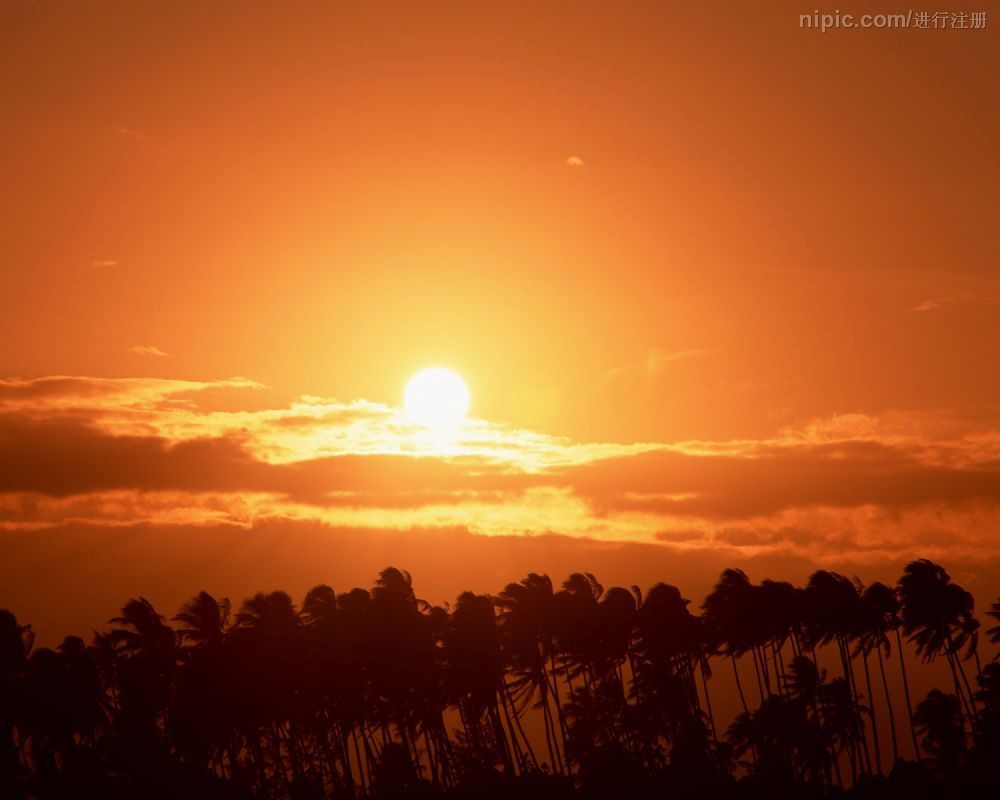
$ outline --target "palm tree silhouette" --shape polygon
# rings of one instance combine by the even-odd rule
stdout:
[[[955,695],[947,694],[933,688],[924,700],[919,703],[915,712],[915,719],[923,747],[937,768],[946,774],[956,772],[964,758],[966,747],[963,729],[961,704]]]
[[[549,577],[533,573],[494,596],[463,592],[450,608],[418,600],[409,574],[394,568],[383,569],[372,588],[338,593],[323,583],[310,589],[299,606],[284,591],[257,593],[232,612],[229,601],[201,592],[183,604],[169,625],[146,598],[131,599],[90,646],[70,635],[56,648],[34,648],[32,629],[0,610],[0,797],[173,797],[289,800],[469,797],[581,798],[614,796],[825,797],[885,790],[888,796],[954,796],[966,785],[983,797],[1000,790],[995,765],[1000,754],[1000,662],[976,672],[974,693],[962,665],[976,654],[978,635],[972,598],[938,566],[923,560],[907,565],[896,589],[819,570],[804,588],[766,579],[756,586],[739,570],[726,570],[695,616],[679,588],[661,581],[647,591],[604,586],[590,573],[572,573],[556,592]],[[924,661],[947,658],[955,693],[933,690],[912,712],[916,764],[900,752],[885,658],[898,657],[909,712],[909,691],[903,633]],[[718,657],[730,662],[742,711],[722,730],[712,712],[713,665]],[[760,701],[752,709],[741,686],[741,657],[752,665]],[[886,725],[892,743],[893,769],[886,771],[876,722]]]
[[[725,569],[713,590],[706,598],[702,606],[704,620],[704,635],[709,652],[724,655],[730,660],[737,690],[744,714],[749,718],[750,711],[740,678],[737,659],[754,647],[752,632],[754,623],[754,610],[752,600],[752,587],[746,574],[736,569]],[[754,666],[760,684],[758,666],[755,658]]]
[[[515,727],[505,701],[503,687],[505,668],[493,603],[490,597],[465,591],[457,600],[443,636],[444,680],[449,702],[458,708],[471,759],[479,759],[486,755],[485,762],[477,765],[486,771],[500,763],[508,773],[513,773],[515,760],[522,769],[535,762],[530,743],[522,729]]]
[[[998,624],[986,630],[990,643],[996,645],[1000,645],[1000,598],[992,603],[990,609],[985,614],[995,620]],[[995,654],[993,659],[1000,658],[1000,650]]]
[[[231,611],[230,601],[226,598],[217,600],[206,592],[202,591],[182,606],[181,610],[171,620],[180,625],[175,629],[180,642],[191,646],[216,645],[221,643],[229,627]]]
[[[842,667],[844,684],[854,705],[854,716],[861,724],[843,728],[852,737],[846,743],[853,780],[862,772],[873,773],[862,714],[862,707],[853,667],[851,640],[858,628],[861,609],[859,592],[854,582],[842,575],[821,569],[810,576],[804,595],[806,610],[806,637],[812,651],[821,645],[835,644]]]
[[[22,770],[23,742],[15,741],[19,712],[20,685],[27,667],[28,658],[33,646],[34,636],[30,625],[20,625],[12,612],[6,609],[0,609],[0,788],[17,786]]]
[[[900,623],[898,617],[898,601],[892,588],[880,582],[874,582],[862,589],[857,620],[856,639],[857,643],[855,653],[860,653],[864,661],[867,687],[872,706],[873,732],[878,743],[874,710],[874,700],[868,668],[868,657],[872,652],[876,653],[885,706],[888,716],[894,764],[900,760],[900,756],[893,704],[883,659],[891,654],[890,631],[898,633]],[[912,710],[910,710],[911,732],[913,739],[915,758],[919,756],[915,730],[912,724]],[[908,694],[906,700],[908,711],[910,707],[907,682],[903,680]],[[880,753],[878,759],[880,772],[882,772]]]
[[[961,664],[960,649],[967,647],[965,659],[975,654],[977,622],[974,617],[974,601],[971,595],[952,581],[944,568],[926,559],[919,559],[906,565],[898,586],[903,631],[915,645],[917,653],[926,661],[932,661],[944,653],[951,671],[962,718],[971,722],[975,716],[975,701],[972,690]]]
[[[515,713],[520,715],[537,694],[536,708],[542,709],[546,745],[551,765],[559,772],[565,772],[563,756],[560,750],[550,698],[554,698],[559,719],[558,730],[563,731],[562,714],[558,697],[554,608],[554,594],[551,580],[546,576],[531,573],[519,583],[511,583],[494,599],[499,612],[499,626],[506,658],[511,665],[514,678],[510,687],[516,701]]]

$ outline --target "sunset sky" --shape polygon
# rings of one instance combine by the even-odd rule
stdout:
[[[800,581],[818,565],[885,580],[917,554],[940,560],[983,599],[1000,593],[1000,248],[998,244],[1000,17],[985,30],[800,30],[801,2],[534,2],[6,3],[0,11],[3,117],[0,140],[4,261],[0,286],[0,599],[49,639],[102,625],[128,597],[142,592],[169,609],[202,588],[238,598],[258,589],[366,585],[388,563],[413,571],[421,595],[440,603],[466,588],[491,592],[531,571],[593,570],[607,585],[671,581],[699,600],[723,566]],[[441,438],[401,413],[406,381],[431,364],[455,369],[472,392],[468,421]]]

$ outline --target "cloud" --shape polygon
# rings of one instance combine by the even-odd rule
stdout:
[[[566,164],[571,167],[584,167],[584,161],[579,156],[571,155],[564,160]]]
[[[99,268],[111,268],[117,266],[119,262],[113,259],[94,259],[90,262],[92,267]]]
[[[600,381],[601,386],[625,375],[644,376],[647,380],[651,380],[663,374],[670,365],[681,360],[714,354],[715,350],[699,348],[675,351],[667,351],[654,347],[649,349],[641,359],[613,368],[605,372]]]
[[[671,364],[679,360],[708,355],[715,351],[704,349],[694,349],[671,352],[667,352],[653,347],[647,354],[644,367],[646,374],[651,377],[660,374]]]
[[[146,137],[144,133],[140,131],[126,127],[115,127],[112,132],[122,136],[139,140],[144,140]]]
[[[172,357],[171,355],[154,346],[146,346],[136,345],[128,348],[128,352],[142,356],[152,356],[166,358]]]
[[[933,311],[944,307],[969,302],[975,298],[970,294],[961,294],[959,295],[951,295],[925,300],[910,309],[910,311],[919,313]]]
[[[242,379],[207,382],[55,376],[45,378],[0,380],[0,529],[38,529],[66,525],[259,525],[271,520],[296,520],[322,526],[385,529],[461,527],[483,536],[560,534],[596,540],[655,543],[681,548],[800,554],[819,562],[833,558],[877,559],[938,550],[1000,554],[1000,544],[990,533],[1000,527],[1000,433],[963,429],[922,414],[847,414],[809,422],[766,439],[627,444],[578,442],[477,419],[444,440],[413,424],[398,409],[382,404],[307,396],[281,407],[248,407],[243,397],[259,384]]]
[[[16,411],[27,416],[46,416],[57,410],[93,413],[112,426],[115,420],[122,424],[139,416],[146,416],[150,421],[171,419],[166,413],[166,409],[193,408],[191,398],[196,395],[224,391],[241,391],[262,388],[260,383],[239,377],[213,381],[195,381],[149,378],[108,378],[57,375],[28,378],[12,377],[0,379],[0,413]],[[197,411],[198,416],[205,417],[204,412]]]

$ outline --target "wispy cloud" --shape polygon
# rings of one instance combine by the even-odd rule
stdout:
[[[127,137],[142,140],[146,138],[144,133],[135,129],[124,127],[115,127],[113,130],[116,134]]]
[[[133,354],[143,356],[150,356],[162,358],[169,358],[173,356],[154,346],[148,346],[136,345],[128,348],[128,352]]]
[[[681,360],[714,354],[715,351],[703,348],[674,351],[667,351],[655,347],[649,349],[643,358],[636,361],[621,365],[606,371],[601,378],[600,384],[603,385],[625,375],[636,375],[651,379],[658,377],[672,364]]]
[[[583,167],[584,163],[583,159],[578,156],[572,155],[565,159],[566,164],[571,167]]]
[[[975,297],[971,294],[961,294],[939,297],[926,300],[911,308],[910,311],[919,313],[933,311],[945,307],[968,302]]]
[[[117,266],[119,262],[113,259],[94,259],[90,262],[92,267],[99,268],[109,268]]]
[[[661,373],[669,365],[679,360],[703,356],[712,354],[714,351],[707,349],[692,349],[680,351],[668,352],[653,347],[647,354],[645,365],[646,374],[652,377]]]

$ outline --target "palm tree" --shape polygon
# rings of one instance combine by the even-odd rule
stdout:
[[[146,654],[154,655],[172,654],[175,642],[174,631],[164,623],[164,619],[154,608],[151,602],[143,596],[131,600],[124,606],[120,615],[111,619],[110,624],[114,627],[111,633],[111,640],[118,650],[128,656],[134,656]]]
[[[754,627],[751,583],[745,573],[737,569],[725,569],[712,592],[706,598],[702,606],[706,644],[709,652],[722,654],[730,660],[738,693],[744,714],[749,718],[750,712],[740,678],[737,659],[754,646],[752,631]],[[754,667],[758,670],[755,658]]]
[[[625,748],[631,751],[634,745],[628,724],[628,717],[631,712],[627,699],[626,666],[630,677],[635,675],[635,656],[633,648],[633,637],[639,594],[620,587],[611,587],[601,598],[594,624],[595,630],[592,657],[592,666],[599,686],[616,688],[618,692],[618,722],[623,733]]]
[[[300,731],[300,712],[294,687],[301,683],[303,665],[293,657],[302,647],[302,631],[296,606],[287,592],[276,591],[268,593],[260,592],[244,601],[236,615],[229,639],[234,658],[240,666],[240,672],[233,676],[233,691],[240,709],[242,735],[261,783],[266,783],[269,772],[284,790],[304,775],[301,753],[297,743]]]
[[[754,590],[756,613],[760,620],[759,625],[764,644],[762,655],[766,661],[768,655],[771,660],[771,668],[776,676],[775,687],[779,694],[782,690],[781,677],[785,671],[783,651],[787,642],[791,641],[793,657],[799,654],[799,637],[803,622],[801,611],[803,605],[800,601],[802,593],[791,584],[787,582],[765,579]]]
[[[866,679],[873,709],[873,731],[876,726],[874,714],[874,699],[868,674],[867,658],[872,651],[876,653],[886,709],[888,715],[894,763],[898,762],[900,758],[894,710],[883,658],[891,654],[890,631],[899,632],[898,603],[894,590],[884,583],[874,582],[863,588],[856,632],[857,646],[856,655],[859,651],[865,661]],[[912,724],[912,711],[904,672],[904,687],[906,691],[906,702],[910,718],[915,757],[919,756],[915,730]],[[879,766],[881,772],[881,762],[879,758]]]
[[[556,592],[553,598],[553,624],[556,637],[557,663],[559,667],[553,674],[562,673],[565,679],[567,691],[573,691],[573,679],[582,679],[588,690],[595,679],[593,669],[595,665],[597,644],[595,628],[599,611],[599,602],[604,592],[603,587],[591,573],[573,573],[564,582],[560,591]]]
[[[52,776],[58,773],[61,765],[66,767],[80,760],[88,744],[96,741],[98,729],[104,722],[103,689],[95,662],[88,652],[85,643],[77,637],[67,637],[57,650],[46,648],[36,650],[29,659],[22,689],[24,702],[23,735],[30,738],[32,759],[36,770]]]
[[[20,625],[12,612],[6,609],[0,609],[0,788],[15,785],[20,768],[21,742],[14,742],[18,718],[18,700],[21,695],[20,686],[34,642],[34,636],[30,625]]]
[[[827,783],[831,783],[834,774],[838,786],[842,786],[841,774],[834,747],[834,742],[824,735],[831,728],[827,723],[829,708],[829,696],[826,670],[819,668],[813,659],[805,655],[797,655],[790,660],[788,672],[782,676],[786,696],[790,699],[804,704],[814,732],[824,732],[820,741],[813,739],[813,745],[819,744],[821,752],[817,754],[821,762]]]
[[[979,719],[979,729],[981,733],[981,740],[986,748],[995,750],[1000,740],[1000,663],[994,661],[988,663],[977,678],[979,689],[976,696],[982,707],[982,711]]]
[[[550,674],[550,667],[555,664],[556,652],[553,587],[549,576],[531,573],[519,583],[511,583],[494,599],[499,612],[498,622],[506,660],[511,666],[514,678],[510,688],[514,696],[518,715],[537,696],[535,707],[542,710],[546,745],[553,768],[560,772],[565,771],[549,697],[554,697],[557,713],[560,719],[558,726],[563,731],[556,679],[554,674]]]
[[[180,641],[194,647],[206,645],[217,646],[222,642],[230,624],[231,604],[227,598],[217,600],[206,592],[202,591],[184,604],[178,614],[171,619],[180,625],[175,630]]]
[[[961,664],[972,657],[978,634],[970,596],[935,565],[921,561],[908,566],[896,590],[823,571],[813,574],[806,590],[768,579],[756,586],[738,570],[726,570],[697,617],[677,587],[659,582],[646,593],[602,586],[592,574],[574,573],[555,592],[547,576],[533,574],[494,597],[464,591],[449,609],[418,600],[409,574],[392,567],[381,572],[373,588],[339,593],[322,584],[309,590],[299,608],[285,592],[258,593],[232,613],[229,602],[201,592],[182,605],[170,626],[145,598],[131,599],[90,647],[70,636],[59,647],[34,649],[32,629],[0,610],[0,797],[12,796],[252,796],[280,800],[374,798],[401,791],[426,795],[542,797],[711,793],[736,783],[732,755],[746,759],[747,784],[739,793],[814,797],[845,791],[844,764],[859,785],[883,766],[872,706],[853,679],[859,658],[869,699],[880,677],[895,763],[883,781],[889,792],[911,793],[906,780],[953,786],[988,784],[1000,736],[1000,663],[990,663],[976,675],[977,692],[969,692]],[[909,688],[902,647],[903,631],[925,660],[948,657],[956,693],[931,692],[913,713],[915,750],[937,774],[901,760],[884,657],[892,654],[893,631],[907,698]],[[739,657],[751,653],[762,703],[739,714],[719,743],[709,700],[709,659],[718,654],[731,661],[741,696]],[[817,662],[816,649],[830,644],[841,657],[834,679]],[[539,764],[529,731],[546,736],[547,764]],[[872,717],[873,761],[865,757],[866,717]],[[975,738],[966,739],[965,721],[974,723]]]
[[[756,753],[753,763],[747,765],[756,778],[773,792],[779,792],[801,782],[819,784],[823,783],[823,732],[809,715],[808,704],[802,700],[776,694],[766,699],[752,714],[740,714],[727,731],[726,737],[737,757],[753,749]]]
[[[856,576],[854,582],[859,601],[856,605],[854,616],[854,629],[847,641],[853,638],[856,644],[853,651],[849,651],[850,659],[860,655],[865,679],[865,687],[869,704],[867,708],[871,723],[871,730],[875,756],[875,768],[880,776],[884,774],[883,770],[880,739],[869,663],[870,645],[869,627],[874,623],[876,628],[881,624],[879,619],[871,620],[867,617],[871,610],[864,598],[865,586]],[[895,747],[895,734],[893,730],[893,742]],[[889,712],[891,718],[892,711],[890,705]]]
[[[909,640],[914,643],[918,654],[928,663],[941,655],[945,655],[952,673],[956,696],[963,710],[963,716],[972,721],[975,716],[974,697],[960,661],[959,652],[963,647],[967,648],[965,658],[971,657],[975,650],[975,636],[974,601],[971,595],[960,586],[952,582],[944,568],[926,559],[918,559],[906,565],[897,587],[900,602],[902,627]]]
[[[853,717],[862,720],[862,725],[855,727],[845,727],[846,731],[855,738],[848,742],[848,752],[852,775],[859,771],[872,773],[871,763],[862,717],[862,707],[853,669],[850,645],[851,638],[858,629],[858,620],[861,610],[858,588],[848,577],[825,570],[819,570],[811,575],[804,593],[806,621],[804,627],[807,643],[814,652],[816,647],[832,643],[836,645],[843,671],[843,677],[855,708]]]
[[[645,741],[648,752],[658,761],[662,750],[661,742],[670,745],[672,762],[674,758],[673,750],[682,739],[690,757],[707,763],[709,746],[705,724],[698,695],[695,673],[701,663],[703,639],[701,623],[688,610],[689,603],[675,586],[661,583],[654,586],[645,596],[635,615],[635,649],[633,690],[640,721],[645,723]],[[699,743],[695,743],[700,729],[704,733]]]
[[[383,723],[392,725],[405,752],[409,753],[417,770],[421,768],[416,739],[423,734],[428,768],[435,784],[452,771],[451,756],[442,713],[445,692],[442,683],[442,663],[437,644],[446,626],[447,614],[416,598],[409,574],[394,568],[387,568],[381,572],[373,590],[367,612],[367,638],[365,650],[365,666],[371,682],[371,690]]]
[[[464,592],[457,600],[442,641],[445,667],[444,684],[448,693],[448,699],[458,710],[464,727],[466,739],[473,745],[473,757],[491,752],[487,769],[500,762],[508,772],[514,772],[514,760],[524,768],[526,750],[534,761],[529,741],[521,729],[521,740],[502,699],[505,666],[496,624],[495,610],[490,596]],[[506,733],[501,718],[501,704],[507,724]]]
[[[164,725],[176,670],[175,633],[145,597],[131,599],[123,608],[120,615],[109,620],[112,627],[108,640],[112,650],[117,712],[115,719],[123,759],[138,772],[148,771],[167,747]]]
[[[938,769],[947,775],[956,771],[963,761],[966,749],[966,743],[962,721],[962,711],[960,703],[956,696],[932,689],[916,708],[915,718],[922,745]]]
[[[823,725],[828,740],[832,745],[834,753],[847,751],[852,772],[852,783],[858,780],[858,768],[863,766],[858,749],[858,743],[864,741],[864,716],[869,713],[868,708],[860,703],[852,687],[848,678],[838,677],[823,685],[821,691],[821,702]]]
[[[986,630],[986,632],[992,645],[1000,645],[1000,599],[991,604],[990,610],[986,611],[986,615],[995,620],[998,624]],[[994,660],[1000,658],[1000,650],[993,656]]]

